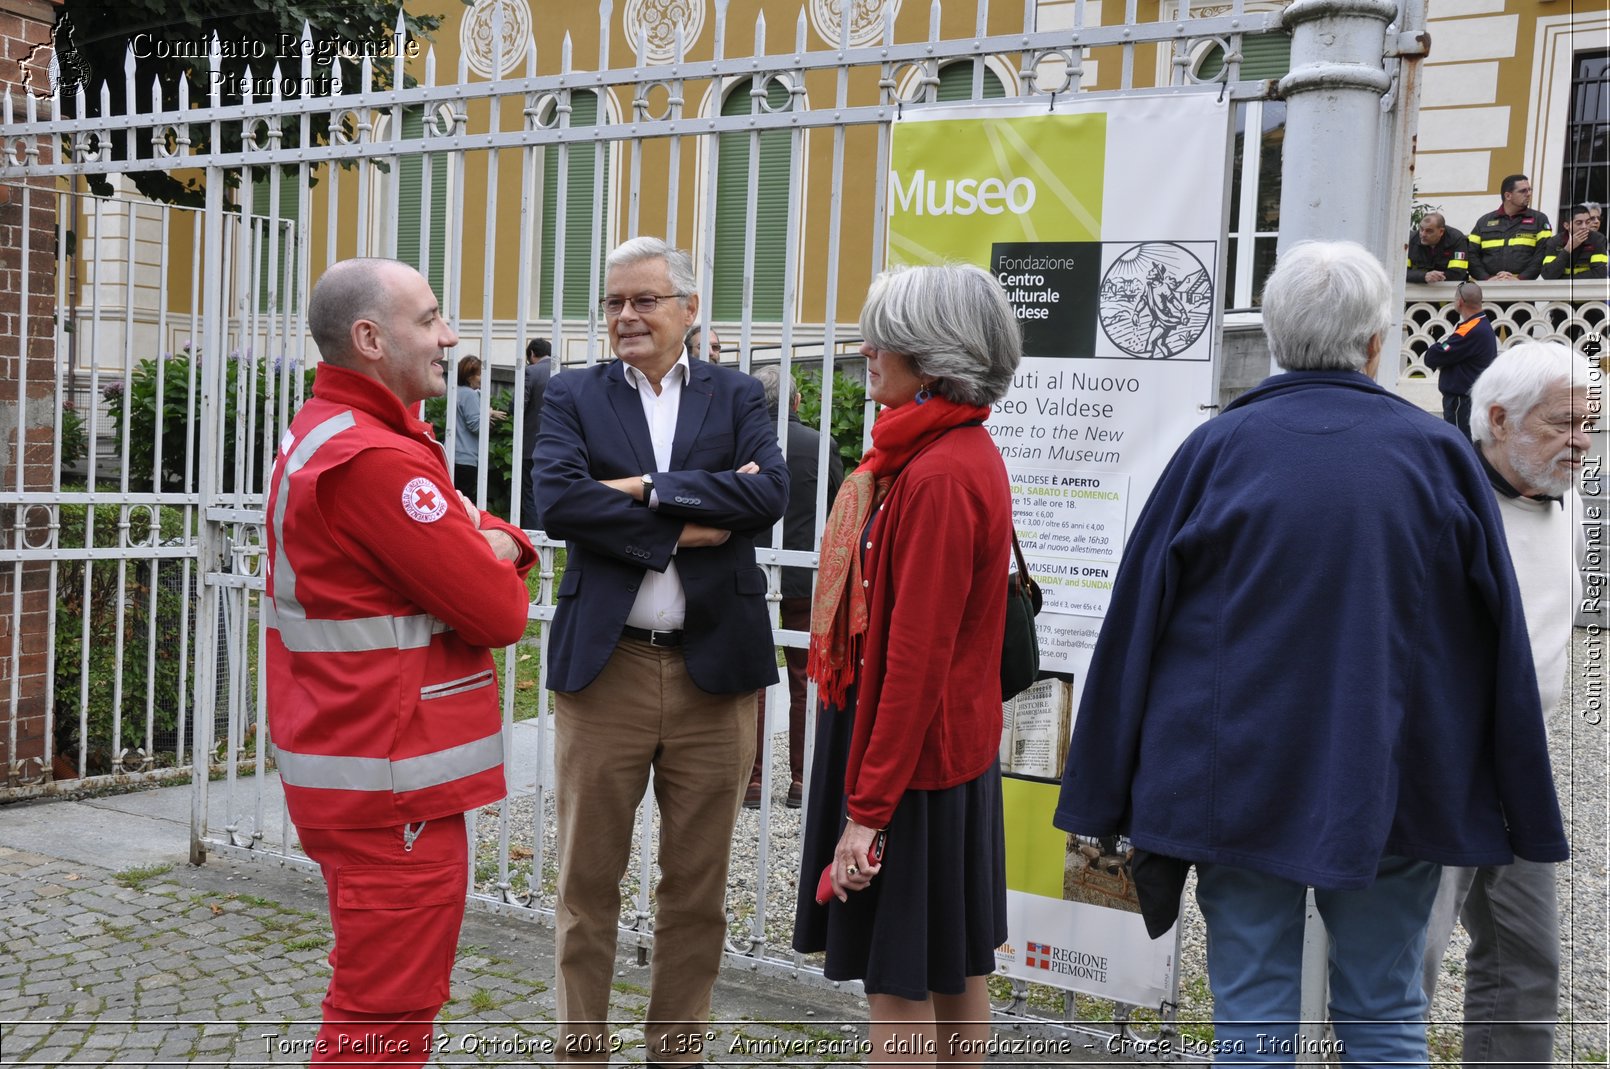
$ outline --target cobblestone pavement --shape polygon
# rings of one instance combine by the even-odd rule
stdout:
[[[214,859],[202,867],[161,863],[117,870],[0,845],[0,1066],[306,1065],[329,972],[325,959],[331,940],[321,881],[303,871]],[[549,1064],[553,1014],[551,933],[542,927],[471,910],[466,919],[449,1003],[442,1012],[433,1066]],[[864,1061],[866,1008],[862,999],[847,992],[727,970],[717,988],[706,1061],[723,1064],[859,1064]],[[611,1006],[622,1062],[639,1062],[649,971],[621,957]],[[1056,1065],[1099,1060],[1086,1042],[997,1030],[997,1061]]]

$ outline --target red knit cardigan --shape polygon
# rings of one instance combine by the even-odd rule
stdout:
[[[1012,527],[1010,489],[1003,461],[983,426],[966,426],[947,433],[913,459],[898,476],[870,526],[870,551],[863,578],[868,584],[870,624],[858,677],[857,708],[845,783],[850,817],[863,826],[885,827],[906,790],[937,790],[968,782],[986,771],[998,752],[1002,723],[999,672]]]

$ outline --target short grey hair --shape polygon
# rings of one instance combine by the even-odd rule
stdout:
[[[762,384],[768,409],[774,414],[779,410],[779,395],[791,410],[795,391],[795,385],[791,376],[784,376],[780,365],[766,365],[752,372],[753,377]]]
[[[1574,389],[1585,389],[1603,374],[1580,354],[1560,342],[1525,341],[1515,344],[1501,353],[1476,381],[1471,391],[1470,426],[1473,440],[1479,443],[1493,439],[1489,411],[1494,406],[1501,407],[1512,421],[1523,420],[1551,390],[1568,384]]]
[[[323,360],[345,367],[351,363],[352,327],[359,320],[383,320],[392,309],[390,293],[383,276],[393,266],[414,270],[410,265],[393,259],[365,257],[339,261],[330,265],[315,284],[308,299],[307,316],[309,330]]]
[[[1283,252],[1263,291],[1263,322],[1271,353],[1279,366],[1286,371],[1360,370],[1368,363],[1370,341],[1383,336],[1391,320],[1391,284],[1381,263],[1360,244],[1346,241],[1328,242],[1304,241]]]
[[[685,298],[695,293],[697,289],[692,260],[689,254],[673,247],[661,239],[650,236],[640,236],[628,240],[615,248],[607,257],[605,263],[606,275],[617,268],[644,261],[655,259],[663,260],[666,265],[672,287],[678,295]]]
[[[1461,282],[1456,286],[1455,293],[1456,303],[1479,310],[1483,303],[1483,293],[1481,288],[1476,282],[1467,280]]]
[[[860,316],[862,337],[876,348],[907,356],[919,377],[935,380],[934,391],[959,404],[986,405],[1004,397],[1022,357],[1021,335],[1015,315],[996,277],[972,264],[896,268],[875,277]]]

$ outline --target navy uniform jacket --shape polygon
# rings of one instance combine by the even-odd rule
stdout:
[[[1462,867],[1562,860],[1568,852],[1556,797],[1527,626],[1495,498],[1472,448],[1459,431],[1354,372],[1290,372],[1269,378],[1191,434],[1171,460],[1140,516],[1124,556],[1085,683],[1054,821],[1059,828],[1091,836],[1126,831],[1138,848],[1171,858],[1238,866],[1328,890],[1367,887],[1385,854]]]
[[[1509,271],[1521,279],[1539,278],[1547,240],[1554,235],[1547,215],[1529,208],[1510,217],[1501,208],[1481,216],[1468,234],[1468,257],[1470,278],[1485,280],[1502,271]]]
[[[567,564],[559,589],[545,666],[548,688],[562,693],[582,690],[596,678],[617,644],[646,569],[664,571],[674,554],[686,599],[683,650],[690,679],[706,693],[735,694],[767,687],[778,680],[766,600],[766,576],[754,559],[754,535],[782,517],[788,497],[788,472],[759,382],[742,372],[701,361],[689,361],[690,378],[682,391],[669,471],[657,471],[652,441],[637,390],[626,379],[622,363],[614,361],[554,375],[548,383],[533,472],[535,494],[547,534],[568,540]],[[659,507],[655,510],[598,481],[652,473]],[[677,539],[687,521],[732,531],[721,546],[676,550]],[[752,460],[760,466],[759,474],[738,474],[736,469]]]
[[[1442,239],[1434,246],[1427,246],[1422,243],[1417,228],[1411,231],[1408,247],[1406,280],[1411,283],[1424,283],[1426,271],[1444,271],[1446,282],[1462,282],[1468,277],[1468,265],[1465,234],[1451,227],[1445,227]]]
[[[1469,395],[1476,380],[1497,357],[1497,338],[1485,314],[1479,313],[1464,320],[1440,342],[1431,346],[1424,354],[1427,367],[1439,371],[1438,387],[1441,395]]]
[[[1540,277],[1547,279],[1569,278],[1575,280],[1605,279],[1610,272],[1610,259],[1605,236],[1597,231],[1590,233],[1574,250],[1568,251],[1563,248],[1567,235],[1559,235],[1550,241],[1546,250]]]

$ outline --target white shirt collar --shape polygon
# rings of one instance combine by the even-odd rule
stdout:
[[[665,380],[675,380],[679,369],[681,373],[680,383],[684,384],[690,379],[691,369],[688,357],[684,351],[678,360],[666,373]],[[628,383],[636,389],[640,390],[648,384],[647,376],[634,366],[622,361],[623,367]]]

